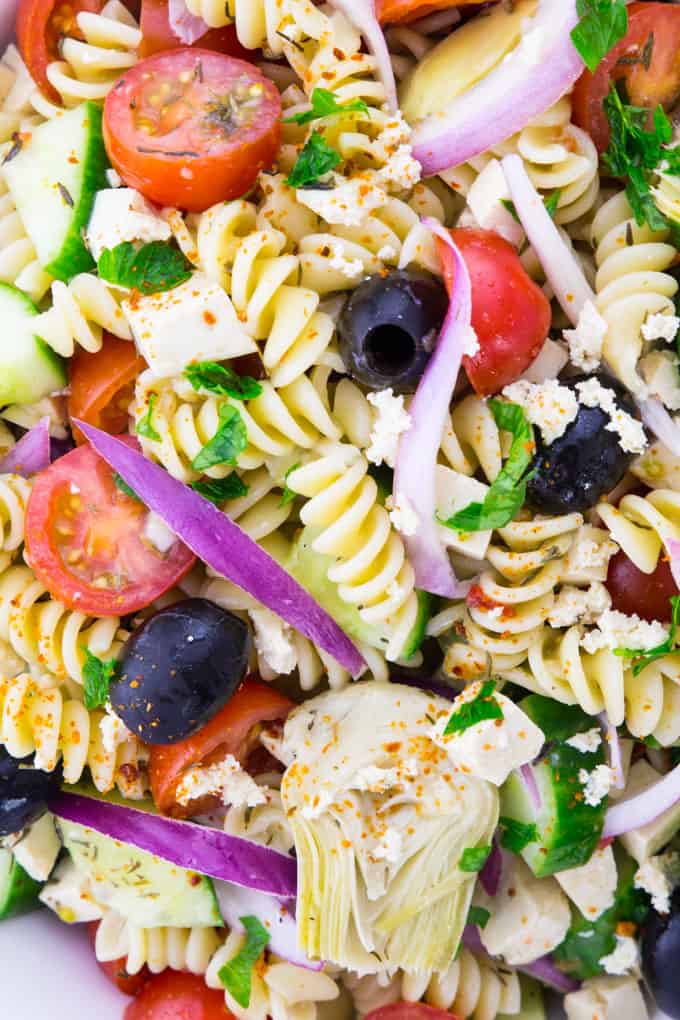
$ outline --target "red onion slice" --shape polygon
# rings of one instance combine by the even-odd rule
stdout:
[[[603,838],[616,837],[649,824],[680,801],[680,764],[652,786],[640,793],[610,807],[607,812],[603,832]]]
[[[331,6],[343,12],[350,22],[361,32],[370,51],[375,58],[379,77],[386,90],[387,102],[391,110],[396,111],[398,107],[396,85],[390,55],[383,31],[376,17],[374,0],[330,0]]]
[[[566,994],[576,991],[581,987],[581,983],[567,975],[557,967],[551,957],[547,955],[531,963],[518,967],[517,969],[562,993]]]
[[[138,452],[112,436],[79,420],[74,420],[96,451],[123,478],[150,510],[158,514],[172,531],[203,561],[258,600],[328,653],[355,676],[366,665],[360,653],[334,620],[299,583],[226,515],[205,499]]]
[[[497,837],[494,837],[491,852],[479,874],[479,880],[483,888],[487,895],[493,897],[497,894],[502,875],[503,865],[503,854],[498,843]]]
[[[625,785],[625,780],[622,755],[620,741],[617,728],[611,724],[607,712],[605,711],[598,716],[604,731],[606,751],[610,767],[613,773],[613,786],[617,789],[624,789]]]
[[[185,45],[191,46],[206,34],[209,30],[208,24],[201,18],[190,13],[184,0],[168,0],[168,16],[170,28],[178,39]]]
[[[256,916],[270,933],[269,949],[289,962],[313,970],[321,970],[324,963],[310,960],[298,945],[295,915],[295,900],[284,901],[263,893],[225,882],[215,882],[214,887],[222,917],[228,927],[241,931],[242,927],[240,918],[246,916]]]
[[[579,264],[560,234],[543,201],[527,174],[521,158],[514,154],[504,157],[502,164],[506,179],[517,214],[531,244],[535,250],[555,295],[566,315],[575,326],[578,322],[580,312],[587,301],[595,302],[595,296]]]
[[[41,421],[27,432],[0,462],[0,473],[12,473],[21,475],[27,478],[36,474],[48,467],[51,461],[50,449],[49,417],[44,417]]]
[[[526,126],[529,121],[543,113],[567,92],[583,70],[583,62],[571,42],[570,33],[578,20],[575,0],[542,0],[532,20],[532,27],[520,45],[477,83],[456,97],[443,109],[431,115],[414,127],[412,139],[414,157],[422,164],[424,176],[430,176],[465,162],[505,140]]]
[[[403,536],[415,573],[417,586],[431,593],[450,598],[463,598],[470,586],[458,581],[437,531],[435,493],[435,468],[450,403],[459,372],[467,333],[471,330],[471,285],[466,265],[448,231],[433,219],[426,218],[422,221],[443,243],[440,247],[440,255],[452,263],[453,287],[448,311],[435,349],[430,358],[410,406],[411,426],[400,438],[394,478],[394,501],[396,507],[411,508],[418,516],[418,525],[415,534]]]
[[[521,778],[536,810],[540,810],[542,805],[542,800],[533,769],[529,763],[521,766],[519,770]]]

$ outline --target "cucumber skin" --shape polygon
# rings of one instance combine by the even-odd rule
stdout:
[[[4,896],[0,901],[0,921],[7,920],[35,910],[41,907],[38,895],[44,884],[32,879],[19,863],[13,857]]]
[[[67,282],[79,273],[88,272],[97,266],[83,239],[83,233],[89,222],[97,191],[108,188],[106,171],[110,166],[106,152],[103,135],[103,111],[96,103],[89,101],[85,104],[87,111],[89,129],[87,145],[83,160],[83,175],[80,198],[74,209],[71,228],[58,255],[49,265],[45,266],[46,271],[59,280]]]
[[[418,600],[418,614],[412,630],[408,637],[402,650],[401,657],[407,659],[414,655],[420,647],[425,637],[427,624],[431,615],[432,597],[429,593],[419,589],[415,589]]]

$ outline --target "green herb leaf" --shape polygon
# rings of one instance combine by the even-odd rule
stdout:
[[[135,430],[137,434],[143,437],[157,442],[161,442],[161,436],[153,426],[152,421],[154,407],[159,395],[155,393],[149,395],[147,414],[136,424]]]
[[[117,665],[116,660],[103,661],[85,647],[85,662],[83,666],[83,691],[85,707],[89,710],[93,710],[104,705],[108,701],[110,684],[115,677]]]
[[[471,906],[467,918],[467,924],[477,925],[481,929],[485,928],[491,916],[490,912],[484,908],[476,906]]]
[[[246,932],[246,941],[235,957],[230,960],[219,969],[218,976],[223,986],[240,1006],[245,1009],[249,1008],[252,988],[252,972],[255,965],[270,939],[270,934],[257,918],[253,916],[244,916],[239,919]]]
[[[248,376],[240,376],[230,368],[213,361],[203,361],[191,364],[185,369],[184,374],[195,390],[204,390],[221,395],[229,396],[237,400],[246,400],[255,398],[262,393],[262,387],[258,381]]]
[[[313,184],[332,170],[341,162],[341,157],[333,148],[326,143],[322,135],[315,130],[310,136],[299,156],[286,182],[289,186],[297,188]]]
[[[473,532],[503,527],[513,519],[525,501],[526,487],[533,474],[525,474],[534,454],[535,446],[532,425],[528,422],[523,408],[515,404],[492,399],[488,402],[497,425],[514,436],[508,458],[501,471],[487,492],[483,503],[471,503],[448,519],[437,516],[439,523],[454,530],[465,532]]]
[[[513,218],[517,223],[521,223],[520,219],[513,201],[510,199],[504,198],[500,200],[500,201],[504,208],[510,213]]]
[[[592,72],[596,70],[602,60],[613,47],[625,36],[628,29],[628,17],[624,0],[577,0],[577,10],[580,20],[571,33],[572,42],[588,68]]]
[[[561,195],[561,189],[558,188],[551,192],[550,195],[544,197],[544,206],[553,220],[558,207],[558,205]]]
[[[534,823],[526,824],[506,816],[502,816],[499,820],[499,825],[501,829],[501,843],[502,847],[518,854],[530,844],[539,840],[537,827]]]
[[[338,103],[335,94],[325,89],[316,87],[313,91],[311,97],[311,110],[296,114],[283,120],[283,123],[295,123],[299,125],[305,125],[315,120],[334,115],[352,112],[369,113],[367,104],[361,99],[352,100],[342,104]]]
[[[284,480],[285,482],[281,499],[278,507],[282,507],[287,505],[295,499],[297,494],[290,489],[287,484],[287,479],[291,473],[300,467],[300,463],[294,463],[285,473]]]
[[[219,407],[219,426],[217,431],[210,441],[204,445],[192,462],[194,470],[203,471],[214,466],[222,464],[235,464],[239,455],[247,447],[248,441],[246,427],[237,408],[225,403]]]
[[[236,472],[232,472],[223,479],[205,479],[191,483],[191,488],[202,496],[218,506],[229,500],[238,499],[248,494],[249,487]]]
[[[139,502],[143,502],[140,498],[118,473],[114,472],[113,475],[113,480],[116,487],[127,496]]]
[[[617,656],[635,660],[632,667],[633,676],[637,677],[650,663],[670,653],[674,650],[676,635],[680,621],[680,596],[676,595],[670,598],[672,609],[672,618],[668,637],[663,643],[649,650],[622,648],[615,648],[614,652]]]
[[[491,719],[503,719],[504,715],[500,706],[493,695],[496,688],[496,681],[489,680],[484,682],[474,699],[463,702],[460,706],[451,716],[444,731],[444,736],[464,731],[480,722]]]
[[[479,872],[483,867],[493,848],[489,845],[472,848],[466,848],[463,852],[459,861],[458,866],[461,871],[468,872]]]
[[[138,249],[130,242],[124,242],[111,249],[105,249],[98,260],[98,273],[101,278],[112,284],[137,290],[144,296],[172,289],[189,279],[192,274],[191,264],[179,250],[162,241],[154,241]]]

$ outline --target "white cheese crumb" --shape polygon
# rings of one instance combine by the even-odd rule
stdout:
[[[613,770],[605,765],[598,765],[590,773],[585,769],[579,769],[578,778],[583,787],[584,802],[588,805],[594,807],[598,806],[608,793],[613,781]]]
[[[372,855],[375,859],[384,860],[388,863],[398,863],[401,857],[402,851],[402,835],[398,830],[388,827],[385,832],[380,842],[372,851]]]
[[[355,280],[364,273],[364,266],[361,259],[351,259],[346,254],[345,246],[340,243],[337,243],[332,246],[328,260],[329,267],[334,269],[350,280]]]
[[[619,437],[619,444],[624,451],[637,454],[641,454],[647,448],[647,441],[642,424],[626,412],[620,409],[616,402],[614,391],[607,387],[602,386],[598,379],[592,378],[576,384],[580,400],[584,406],[601,408],[610,418],[610,422],[605,426],[607,430],[617,433]]]
[[[196,766],[186,770],[176,788],[176,796],[179,804],[186,805],[191,801],[202,797],[216,794],[220,796],[223,803],[238,807],[246,806],[253,807],[266,802],[266,794],[242,768],[238,761],[231,755],[227,755],[223,761],[209,766]]]
[[[570,423],[576,419],[578,412],[578,401],[574,392],[567,387],[561,386],[557,380],[548,380],[540,385],[521,380],[503,388],[503,397],[523,407],[530,422],[540,428],[544,443],[548,445],[563,435]]]
[[[362,792],[381,793],[399,784],[399,774],[396,768],[385,769],[372,765],[359,768],[351,782],[350,789],[355,789]]]
[[[595,623],[599,616],[611,606],[611,596],[602,582],[593,582],[587,589],[583,590],[571,585],[564,585],[559,592],[547,618],[549,625],[554,628],[569,627],[579,622],[584,623]]]
[[[417,533],[419,525],[419,516],[405,496],[398,501],[391,499],[386,504],[390,508],[389,517],[395,529],[405,536],[409,537]]]
[[[152,510],[147,515],[144,524],[142,534],[153,547],[158,551],[164,554],[170,550],[177,540],[176,536],[169,528],[163,519]]]
[[[607,609],[598,620],[598,626],[586,634],[581,641],[581,645],[588,653],[593,654],[604,647],[611,650],[622,647],[647,651],[664,642],[668,637],[668,629],[658,621],[647,622],[636,615],[627,615],[619,611]]]
[[[394,185],[399,189],[405,191],[410,190],[419,182],[421,175],[421,165],[413,158],[411,146],[406,144],[401,144],[384,165],[377,173],[378,180],[387,186]]]
[[[568,345],[571,362],[577,367],[587,372],[594,371],[601,362],[603,342],[608,328],[607,323],[597,310],[592,301],[586,301],[580,313],[577,325],[574,329],[567,329],[563,331],[563,335]]]
[[[566,744],[572,747],[582,753],[593,753],[599,748],[602,742],[602,735],[599,727],[595,727],[585,732],[578,733],[566,740]]]
[[[464,356],[473,357],[480,351],[480,345],[477,335],[474,329],[471,326],[464,329],[463,334],[463,343],[462,352]]]
[[[636,873],[634,879],[635,888],[642,889],[650,895],[654,909],[661,914],[669,914],[671,907],[671,897],[673,890],[680,880],[680,853],[672,851],[663,854],[651,857],[642,864]]]
[[[650,342],[659,339],[671,343],[675,340],[677,334],[680,327],[680,320],[677,316],[660,313],[649,314],[641,328],[641,332],[644,339]]]
[[[358,226],[375,209],[385,205],[388,199],[385,189],[374,179],[376,175],[367,173],[348,179],[336,176],[333,188],[305,188],[296,190],[297,200],[303,205],[310,209],[331,225]]]
[[[365,450],[368,461],[375,464],[386,463],[391,469],[395,467],[399,437],[410,428],[411,418],[404,408],[404,396],[394,395],[392,388],[367,394],[367,401],[376,408],[377,414],[370,433],[370,446]]]
[[[254,639],[256,650],[275,674],[284,675],[291,673],[297,664],[297,656],[295,648],[292,642],[292,629],[283,620],[270,610],[263,607],[257,607],[249,611],[254,629]]]
[[[389,262],[397,258],[398,253],[395,248],[390,245],[384,245],[377,251],[377,258],[384,262]]]
[[[107,753],[114,755],[118,747],[134,737],[133,735],[124,723],[114,712],[110,703],[106,703],[106,715],[101,718],[100,723],[100,729],[102,740],[102,744]]]
[[[607,974],[615,976],[622,976],[630,972],[636,965],[638,961],[638,948],[635,939],[629,936],[616,935],[616,947],[613,952],[601,958],[599,962]]]
[[[609,539],[599,542],[586,538],[579,540],[577,539],[570,548],[567,561],[567,571],[569,575],[590,570],[602,570],[605,577],[609,561],[618,551],[618,545]]]

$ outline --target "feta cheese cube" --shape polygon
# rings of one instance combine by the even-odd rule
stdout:
[[[586,982],[579,991],[568,994],[564,1000],[564,1006],[568,1020],[649,1020],[649,1014],[636,977],[601,977]]]
[[[96,196],[86,233],[87,244],[93,257],[97,262],[105,249],[112,249],[121,243],[138,241],[144,243],[156,241],[168,241],[172,235],[169,225],[157,215],[154,209],[140,193],[130,188],[112,188],[99,191]]]
[[[462,474],[444,465],[435,465],[435,488],[437,513],[442,519],[447,519],[473,502],[483,502],[489,487],[476,479]],[[439,524],[436,529],[440,540],[446,547],[454,549],[474,559],[481,560],[485,558],[492,534],[491,530],[472,532],[460,532]]]
[[[510,200],[510,193],[499,159],[492,159],[480,172],[470,187],[467,196],[467,204],[477,224],[483,229],[494,230],[516,247],[520,246],[524,239],[524,230],[502,202]]]
[[[559,872],[555,876],[564,891],[587,920],[595,920],[614,904],[617,881],[617,870],[612,846],[596,850],[589,861],[585,865]]]
[[[57,835],[53,816],[47,812],[42,817],[32,824],[26,833],[12,848],[13,855],[30,877],[37,881],[43,882],[47,880],[53,869],[61,850],[61,843]]]

